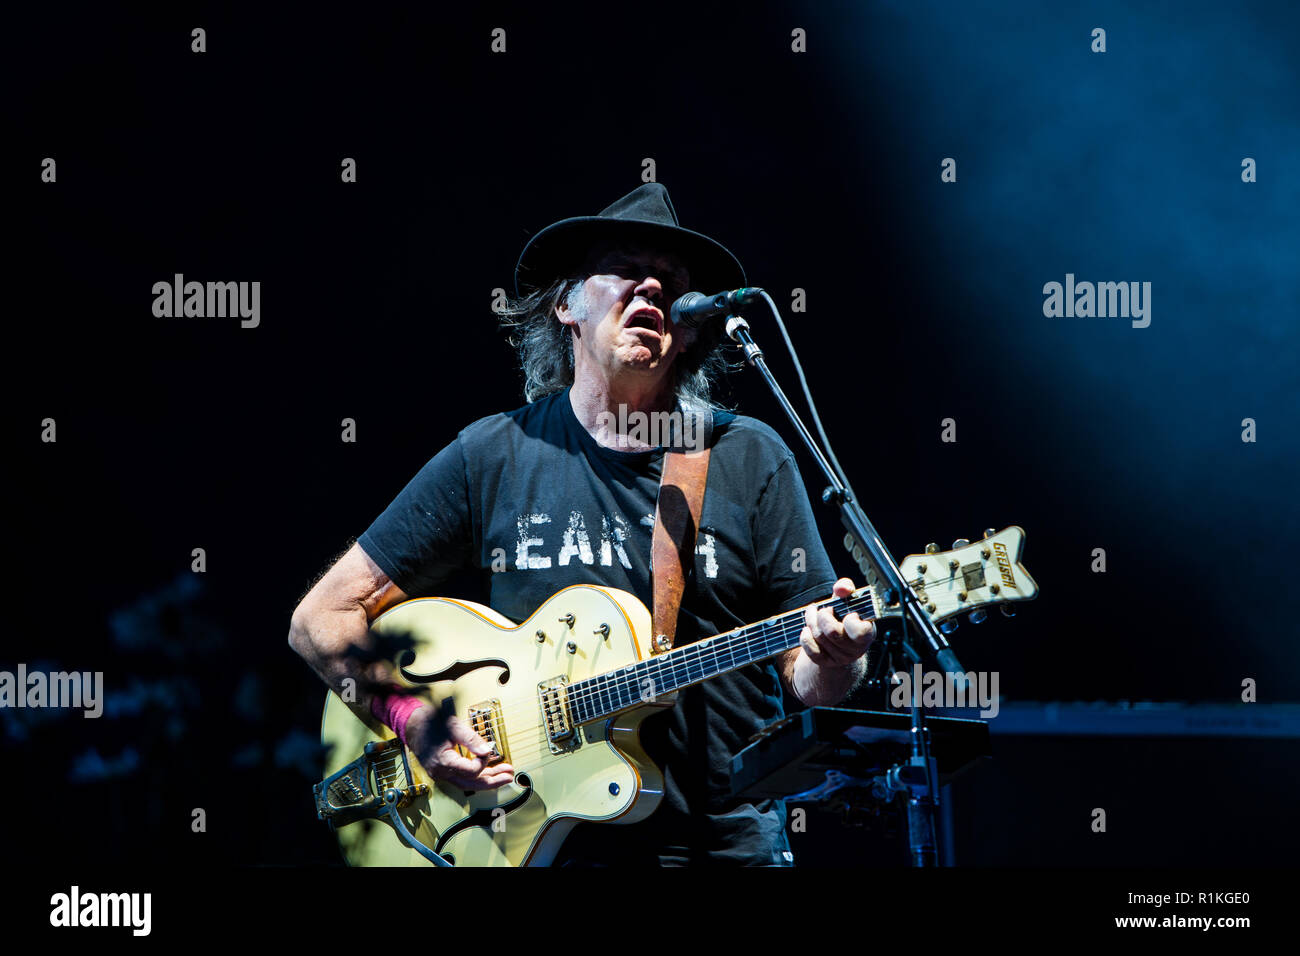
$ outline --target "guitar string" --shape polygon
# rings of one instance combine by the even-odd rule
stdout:
[[[784,641],[790,636],[790,628],[795,626],[800,633],[805,625],[802,613],[805,608],[740,628],[726,635],[718,635],[684,646],[677,650],[696,649],[696,661],[689,661],[685,654],[675,658],[669,654],[651,658],[605,672],[584,677],[570,685],[560,685],[573,688],[565,697],[570,718],[578,706],[594,705],[594,714],[581,722],[574,722],[574,727],[603,720],[619,712],[636,709],[637,702],[616,705],[613,711],[605,711],[607,697],[612,703],[615,690],[621,702],[623,691],[643,685],[645,679],[654,679],[644,672],[634,673],[640,665],[660,661],[658,673],[663,674],[670,660],[674,660],[668,675],[675,681],[680,675],[678,671],[685,667],[687,680],[664,693],[670,693],[720,674],[734,667],[735,649],[740,643],[753,645],[753,638],[765,632],[745,634],[755,628],[778,629],[779,633],[762,638],[764,646],[774,639]],[[530,698],[522,696],[500,700],[499,708],[503,725],[514,720],[506,718],[507,707],[516,718],[523,706],[526,722],[534,709],[544,710],[543,697],[546,691],[539,689]],[[844,604],[843,616],[867,609],[873,611],[868,620],[876,620],[873,595],[869,591],[856,597],[826,599],[812,606],[818,609],[840,603]],[[731,653],[732,663],[710,675],[704,675],[700,654],[706,650],[714,654],[714,664],[723,650]],[[781,647],[774,651],[750,658],[746,663],[752,663],[793,647]],[[692,669],[699,665],[702,676],[697,680],[691,680]],[[912,586],[924,580],[919,578],[905,582]],[[543,735],[538,750],[544,744],[549,751],[549,745]]]
[[[639,665],[655,661],[669,661],[670,655],[664,655],[632,663],[616,669],[582,678],[569,687],[585,683],[589,685],[565,696],[571,710],[578,706],[595,703],[596,714],[581,723],[588,723],[605,718],[621,710],[629,710],[635,708],[635,703],[619,706],[613,711],[606,713],[604,697],[612,697],[614,690],[621,692],[630,688],[634,681],[641,683],[646,675],[631,673]],[[728,651],[734,660],[734,652],[738,643],[748,643],[757,634],[744,633],[755,628],[777,628],[777,622],[786,619],[791,623],[779,625],[782,630],[781,638],[786,637],[785,628],[797,622],[801,631],[804,625],[802,615],[804,608],[775,617],[766,621],[744,626],[725,635],[717,635],[677,649],[693,648],[699,653],[707,647],[714,653],[715,663],[720,651]],[[867,620],[876,620],[873,597],[869,591],[856,597],[840,598],[831,597],[811,606],[819,609],[841,603],[845,604],[843,616],[868,609],[873,613]],[[541,709],[544,691],[539,689],[530,697],[517,697],[499,701],[504,721],[507,706],[517,714],[521,704],[531,710],[534,704]],[[681,667],[685,667],[688,677],[692,666],[701,661],[689,662],[683,654],[672,667],[670,674],[675,680]],[[600,683],[600,679],[616,673],[620,676]],[[751,658],[750,663],[773,654],[766,654],[758,658]],[[923,579],[917,579],[906,583],[914,584]],[[660,674],[665,665],[660,664]]]
[[[550,751],[550,745],[543,722],[539,718],[540,697],[530,702],[526,697],[511,698],[509,705],[503,701],[501,705],[502,722],[505,726],[506,747],[510,753],[510,764],[518,773],[542,767],[556,759],[566,756],[566,752],[554,753]],[[762,643],[768,652],[752,658],[750,662],[758,661],[787,649],[789,638],[803,629],[802,621],[793,621],[781,626],[779,634],[771,631]],[[537,733],[531,741],[525,736],[521,746],[511,742],[519,739],[518,727],[522,726],[526,731],[530,724]],[[628,711],[635,709],[640,703],[631,703],[619,710]],[[513,720],[516,730],[512,732],[509,727]],[[599,719],[609,719],[616,711]],[[595,723],[598,719],[593,719],[583,723]],[[774,642],[778,645],[769,649]]]
[[[675,680],[680,669],[685,665],[687,680],[667,693],[672,693],[694,683],[699,683],[736,667],[734,652],[738,644],[748,644],[751,651],[762,644],[763,652],[758,656],[751,656],[747,663],[754,663],[793,647],[788,644],[790,636],[801,631],[806,625],[802,613],[788,613],[768,621],[745,626],[724,636],[720,635],[685,646],[679,650],[698,647],[702,652],[706,647],[713,652],[715,664],[722,650],[730,650],[733,663],[712,674],[706,674],[700,666],[700,677],[692,680],[692,668],[703,664],[700,659],[690,663],[684,655],[670,669]],[[522,748],[511,747],[511,765],[516,774],[539,771],[570,754],[566,751],[551,753],[543,722],[539,720],[532,726],[536,733],[531,747],[525,735]],[[506,715],[507,707],[517,719],[522,709],[522,720],[515,719],[515,727],[527,726],[541,708],[542,691],[538,691],[533,700],[520,696],[500,703],[502,727],[510,722]],[[634,674],[623,674],[627,667],[619,669],[620,674],[617,683],[595,684],[570,700],[570,714],[575,702],[589,703],[598,698],[609,695],[612,687],[625,688],[638,677]],[[841,602],[845,605],[841,616],[871,607],[873,613],[867,620],[877,620],[871,594],[867,593],[857,598],[831,598],[814,605],[818,609]],[[597,700],[599,716],[587,719],[583,724],[601,722],[636,709],[637,702],[607,712],[603,710],[604,702]],[[669,656],[665,655],[637,662],[630,666],[657,661],[668,662]],[[583,678],[575,684],[596,680],[613,672]],[[513,736],[517,741],[520,735],[506,730],[507,742]],[[757,627],[765,629],[753,634],[745,633]],[[455,784],[430,778],[434,782],[441,782],[453,788]],[[609,743],[609,738],[588,743]],[[760,634],[764,635],[761,642],[754,641]],[[768,649],[773,642],[779,645],[774,649]],[[473,792],[485,793],[494,788]],[[514,786],[520,785],[511,779]]]
[[[682,646],[677,654],[666,654],[613,671],[595,674],[581,680],[577,694],[571,698],[578,708],[590,708],[597,714],[603,714],[607,701],[622,701],[625,692],[632,692],[632,697],[642,697],[648,679],[653,692],[655,675],[666,676],[671,683],[677,683],[684,677],[689,685],[696,671],[703,675],[714,666],[726,671],[735,663],[738,650],[766,644],[775,639],[785,644],[794,627],[801,631],[805,625],[801,616],[779,624],[772,622],[751,633],[738,632],[724,637],[714,637]],[[849,605],[844,614],[858,613],[866,608]],[[723,664],[724,654],[732,660]],[[618,704],[615,709],[623,709],[624,704]]]
[[[681,667],[692,667],[682,652],[692,649],[698,654],[707,647],[716,657],[723,651],[730,652],[734,660],[734,651],[739,645],[750,643],[764,631],[754,631],[755,628],[767,628],[769,634],[782,620],[780,636],[784,638],[788,627],[797,622],[803,628],[803,608],[760,622],[676,648],[674,652],[623,665],[612,670],[582,678],[563,687],[571,688],[567,697],[570,707],[594,702],[601,707],[605,705],[599,698],[611,695],[613,690],[625,690],[640,685],[639,675],[628,672],[644,664],[664,668],[670,659],[677,661],[672,667],[671,676],[676,676]],[[530,709],[540,705],[544,691],[538,690],[527,696],[520,695],[499,700],[499,706],[503,709],[524,704]],[[845,602],[845,614],[863,611],[872,602],[868,594]],[[832,605],[844,599],[831,599],[815,606],[819,608]],[[612,677],[606,683],[596,686],[594,681],[603,677]],[[573,689],[587,682],[594,682],[574,694]]]
[[[743,633],[756,628],[769,628],[778,626],[777,622],[787,618],[789,622],[799,621],[800,629],[804,626],[802,615],[806,608],[776,616],[771,619],[742,627],[726,634],[704,639],[675,649],[695,648],[701,650],[712,642],[722,644],[725,650],[728,644],[734,645],[737,640],[746,641],[755,636]],[[815,605],[819,609],[843,602],[844,606],[843,616],[865,610],[873,612],[867,620],[878,620],[872,595],[868,592],[855,597],[827,599]],[[584,703],[605,694],[611,685],[594,685],[575,695],[570,694],[568,700]],[[602,677],[624,671],[648,661],[668,660],[668,654],[627,665],[612,671],[595,674],[579,680],[575,684],[598,681]],[[911,585],[922,583],[924,579],[920,578],[905,582]],[[632,681],[635,677],[628,677],[626,681]],[[541,695],[540,691],[536,697],[540,701]],[[617,686],[627,687],[626,682]],[[789,624],[781,624],[782,629]],[[598,706],[604,705],[597,701]]]
[[[634,706],[646,679],[653,679],[647,672],[653,667],[675,681],[685,674],[690,684],[690,676],[697,668],[703,673],[707,666],[700,655],[711,654],[716,665],[723,653],[729,654],[734,662],[736,650],[743,645],[757,646],[756,638],[763,634],[763,646],[773,639],[785,640],[790,635],[790,628],[797,624],[800,631],[805,626],[802,616],[797,612],[754,625],[750,625],[725,635],[718,635],[678,648],[679,654],[654,657],[609,671],[583,678],[566,687],[573,688],[567,696],[570,709],[589,705],[595,708],[592,716],[583,722],[589,722],[605,715],[606,698],[622,700],[623,692],[632,690],[635,701],[615,706],[615,711]],[[871,602],[868,594],[845,603],[845,614],[863,611]],[[538,691],[530,703],[541,704],[543,692]],[[817,607],[832,605],[841,599],[835,599]],[[695,651],[695,660],[689,659],[688,650]],[[516,704],[525,698],[513,698],[511,704]],[[764,629],[753,632],[758,626]]]
[[[734,666],[735,650],[742,643],[763,650],[756,656],[751,656],[746,663],[752,663],[791,648],[788,640],[806,626],[802,615],[796,612],[740,629],[727,635],[706,639],[698,644],[713,643],[719,647],[708,647],[716,663],[722,652],[731,651],[732,664],[713,674],[706,674],[701,660],[689,661],[683,656],[671,668],[670,675],[675,681],[685,675],[685,680],[671,691],[704,681]],[[543,721],[538,720],[542,694],[539,690],[532,698],[521,696],[500,701],[499,706],[511,766],[521,773],[521,765],[547,757],[554,759],[565,756],[565,752],[551,753]],[[642,675],[623,673],[627,668],[620,668],[618,680],[585,691],[570,698],[569,716],[578,703],[595,703],[601,708],[596,715],[582,721],[584,725],[606,719],[620,712],[635,709],[640,702],[636,699],[609,712],[604,710],[605,704],[601,697],[612,696],[613,689],[637,691]],[[871,602],[870,594],[847,600],[836,598],[815,606],[821,607],[843,602],[845,615],[865,609]],[[524,739],[522,746],[511,745],[511,739],[518,739],[518,733],[510,731],[510,724],[526,726],[533,720],[539,735],[533,740]],[[766,629],[762,642],[753,640],[759,633],[743,633],[760,625]],[[668,660],[666,655],[635,663],[631,666]],[[689,644],[681,649],[696,648],[697,644]],[[534,766],[551,762],[547,760]],[[700,676],[693,678],[697,670]]]
[[[801,610],[748,626],[723,635],[718,635],[676,648],[677,655],[672,652],[584,678],[569,686],[577,688],[579,693],[568,696],[571,704],[580,705],[595,704],[597,714],[603,713],[604,697],[613,697],[615,691],[636,690],[642,686],[647,675],[629,672],[643,664],[657,665],[661,670],[668,669],[669,676],[676,680],[683,668],[688,676],[694,668],[704,665],[701,655],[711,653],[715,664],[722,653],[730,653],[734,661],[735,650],[742,645],[753,644],[755,638],[779,628],[784,638],[786,629],[796,623],[801,631],[805,625]],[[869,594],[845,602],[844,614],[859,613],[872,604]],[[817,606],[819,609],[834,604],[844,599],[833,599]],[[695,651],[696,660],[689,659],[689,651]],[[602,684],[601,678],[610,678]]]
[[[776,621],[767,623],[762,642],[753,641],[757,634],[744,635],[745,628],[720,639],[706,639],[718,644],[717,648],[710,647],[715,664],[723,652],[730,652],[732,663],[723,667],[723,671],[735,666],[735,649],[741,644],[747,644],[751,649],[762,647],[757,656],[749,656],[748,664],[790,648],[789,639],[805,627],[802,616],[795,614],[777,626]],[[521,715],[524,723],[534,720],[539,731],[544,731],[543,722],[536,719],[543,703],[539,692],[531,698],[517,697],[501,701],[499,705],[508,750],[511,754],[511,766],[535,759],[551,748],[545,733],[539,733],[535,748],[529,746],[526,738],[523,747],[510,746],[512,722],[518,728]],[[614,691],[638,690],[642,680],[642,674],[628,674],[623,667],[617,679],[570,698],[569,713],[571,717],[578,704],[595,704],[601,709],[580,723],[585,724],[608,718],[619,712],[636,709],[638,698],[607,711],[603,696],[613,698]],[[671,668],[669,675],[674,681],[686,677],[682,683],[675,686],[674,690],[708,679],[704,668],[701,660],[691,661],[682,656]],[[862,610],[869,601],[869,596],[864,596],[845,603],[845,614]],[[657,657],[630,666],[660,661],[667,661],[667,657]],[[825,602],[830,605],[841,599]],[[694,643],[683,648],[697,647]],[[558,758],[564,753],[550,755]]]

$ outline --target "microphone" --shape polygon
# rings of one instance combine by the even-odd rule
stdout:
[[[679,297],[671,307],[670,316],[675,325],[685,328],[697,328],[710,318],[731,312],[759,298],[763,290],[752,287],[743,287],[738,289],[707,296],[697,292],[688,292]]]

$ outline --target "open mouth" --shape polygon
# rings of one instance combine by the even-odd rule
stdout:
[[[633,314],[626,324],[625,328],[640,328],[655,332],[657,334],[662,334],[662,316],[653,310],[643,309]]]

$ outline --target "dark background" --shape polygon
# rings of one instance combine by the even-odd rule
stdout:
[[[1260,706],[1300,701],[1289,554],[1300,531],[1296,279],[1300,17],[1289,4],[897,3],[437,8],[437,12],[22,9],[8,14],[16,70],[6,163],[16,198],[7,286],[5,431],[10,450],[10,628],[0,668],[104,670],[108,708],[98,722],[60,711],[0,711],[6,760],[3,827],[9,846],[55,848],[89,837],[102,858],[147,862],[335,863],[338,853],[310,803],[323,687],[285,643],[291,611],[312,580],[463,425],[522,403],[521,381],[489,307],[530,234],[561,217],[594,213],[641,183],[641,159],[651,156],[684,224],[722,240],[785,311],[835,447],[869,514],[898,556],[1017,523],[1043,596],[1014,619],[963,627],[952,639],[967,668],[999,671],[1006,700],[1238,702],[1243,678],[1257,680]],[[1266,822],[1295,804],[1295,741],[995,736],[995,761],[971,773],[955,796],[957,862],[976,864],[1265,863],[1300,851],[1296,827]],[[261,281],[262,322],[153,318],[151,286],[178,273],[199,281]],[[1126,319],[1044,317],[1042,285],[1077,279],[1152,282],[1152,325],[1135,330]],[[800,861],[901,865],[901,846],[815,815],[796,845]],[[738,374],[726,398],[796,440],[752,373]],[[754,312],[754,328],[790,391],[796,384],[771,320]],[[60,827],[28,827],[21,808],[39,783]],[[834,514],[817,505],[831,559],[849,574]],[[1108,808],[1108,834],[1089,832],[1090,810]],[[357,159],[358,183],[339,182],[342,158]],[[206,28],[208,53],[190,53],[192,27]],[[58,183],[39,182],[45,156],[57,159]],[[507,30],[507,53],[490,53],[490,30]],[[940,182],[942,158],[957,159],[958,182]],[[192,808],[207,809],[207,833],[191,833]],[[797,451],[812,495],[821,491],[808,457]],[[1240,181],[1245,156],[1258,161],[1258,183]],[[806,29],[808,53],[790,52],[793,28]],[[44,418],[57,420],[57,444],[39,441]],[[957,419],[957,443],[939,441],[945,417]],[[342,418],[356,419],[357,443],[340,441]],[[1096,26],[1107,29],[1107,53],[1089,51]],[[189,571],[194,547],[206,549],[207,573]],[[793,288],[807,290],[807,312],[789,311]],[[1097,547],[1106,549],[1107,573],[1089,569]],[[1241,442],[1246,417],[1257,421],[1257,442]]]

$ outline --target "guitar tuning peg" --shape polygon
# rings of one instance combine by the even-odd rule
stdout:
[[[978,624],[983,622],[987,618],[987,614],[985,610],[981,608],[977,608],[969,613],[968,618],[972,624]]]
[[[925,548],[925,552],[928,554],[934,554],[939,552],[939,546],[935,543],[928,543]]]
[[[1001,612],[1005,617],[1010,618],[1014,617],[1016,613],[1015,605],[1009,603],[1005,603],[1000,605]]]
[[[959,538],[954,541],[953,546],[954,550],[966,547],[970,544],[969,539]]]
[[[951,618],[939,623],[940,631],[946,635],[950,634],[957,630],[960,622],[955,618]]]
[[[995,530],[996,529],[988,528],[983,531],[983,538],[987,539],[991,537],[996,533]]]

